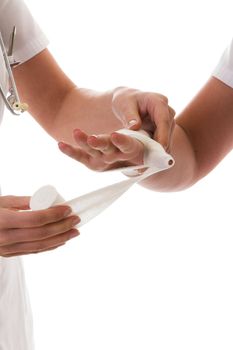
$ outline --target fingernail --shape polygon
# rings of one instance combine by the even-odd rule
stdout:
[[[132,119],[128,121],[128,125],[131,126],[135,125],[136,123],[137,125],[137,120],[136,119]]]
[[[74,226],[78,224],[79,222],[80,224],[81,219],[79,217],[75,217],[72,221],[72,225]]]
[[[64,213],[64,217],[65,217],[69,216],[72,212],[72,209],[70,207],[66,209]]]
[[[80,235],[79,231],[75,229],[73,229],[69,237],[72,238],[76,237]]]

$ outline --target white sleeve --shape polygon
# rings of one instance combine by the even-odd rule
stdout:
[[[14,26],[16,26],[17,33],[15,38],[14,51],[13,55],[16,61],[24,62],[31,58],[44,49],[45,49],[48,44],[48,40],[32,16],[29,10],[23,0],[0,0],[0,30],[2,34],[6,47],[8,46],[10,35],[12,31]]]
[[[212,74],[212,75],[220,80],[229,86],[233,88],[233,38],[230,44],[225,50],[218,64],[214,70]]]

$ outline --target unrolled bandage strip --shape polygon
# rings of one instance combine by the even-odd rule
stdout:
[[[30,206],[31,210],[39,210],[46,209],[52,206],[62,204],[68,205],[72,208],[73,214],[80,216],[81,222],[76,226],[81,227],[108,207],[133,185],[145,179],[153,174],[163,171],[170,168],[175,164],[174,160],[170,155],[166,153],[162,146],[158,143],[150,138],[144,131],[134,131],[126,129],[121,129],[116,132],[133,137],[143,143],[144,147],[144,160],[143,165],[137,166],[133,166],[117,169],[122,171],[127,175],[134,176],[130,178],[99,189],[68,201],[65,201],[53,186],[48,185],[41,188],[31,197]],[[142,174],[141,172],[142,168],[146,170]]]

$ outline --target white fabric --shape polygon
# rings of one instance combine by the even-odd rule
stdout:
[[[13,55],[16,61],[23,63],[34,56],[38,53],[42,51],[48,45],[48,41],[46,37],[30,13],[25,3],[21,0],[0,0],[0,28],[6,48],[8,47],[10,35],[15,25],[17,31],[16,36]],[[0,72],[0,76],[1,78],[3,73],[2,70],[2,63],[1,61]],[[0,99],[0,112],[2,112],[2,99]],[[0,113],[0,122],[2,118],[2,113]]]
[[[233,88],[233,38],[231,42],[229,45],[225,50],[219,62],[214,70],[212,75],[220,80],[229,86]]]
[[[153,174],[171,168],[174,164],[174,160],[170,155],[166,153],[161,145],[144,134],[126,129],[122,129],[117,132],[136,138],[144,144],[144,163],[142,166],[128,167],[120,169],[129,172],[133,172],[146,167],[147,169],[142,175],[134,176],[134,177],[94,191],[66,202],[60,198],[62,198],[57,192],[55,188],[49,185],[41,188],[33,195],[30,202],[30,206],[32,210],[46,209],[54,205],[64,203],[70,206],[74,214],[77,214],[82,221],[76,226],[81,227],[103,211],[117,199],[133,185]]]
[[[13,258],[1,258],[0,261],[0,350],[30,350],[34,349],[33,340],[33,335],[31,310],[27,293],[25,286],[24,272],[21,260],[18,256]]]
[[[17,257],[15,258],[0,258],[0,350],[34,350],[33,341],[32,322],[30,306],[25,285],[24,274],[21,259]],[[34,20],[24,2],[20,0],[0,0],[0,29],[6,46],[8,45],[10,36],[14,25],[17,27],[17,32],[14,50],[14,55],[15,59],[23,63],[44,49],[47,45],[48,41]],[[0,78],[1,86],[7,90],[7,83],[8,79],[2,54],[0,51]],[[2,118],[4,108],[4,104],[0,96],[0,123]]]

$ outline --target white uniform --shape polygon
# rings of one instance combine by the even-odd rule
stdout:
[[[32,325],[31,312],[26,290],[23,269],[20,257],[12,258],[0,258],[0,350],[30,350],[34,349],[33,342]],[[10,35],[15,24],[17,32],[14,50],[14,57],[17,61],[24,62],[43,50],[47,46],[48,42],[46,38],[34,20],[23,1],[19,0],[0,0],[0,28],[5,44],[8,45]],[[1,86],[7,89],[7,76],[1,50],[0,52],[0,78]],[[0,95],[0,122],[2,118],[4,104]]]
[[[213,76],[217,78],[223,82],[227,85],[233,88],[233,38],[230,44],[226,49],[223,54],[220,60],[213,73]]]

